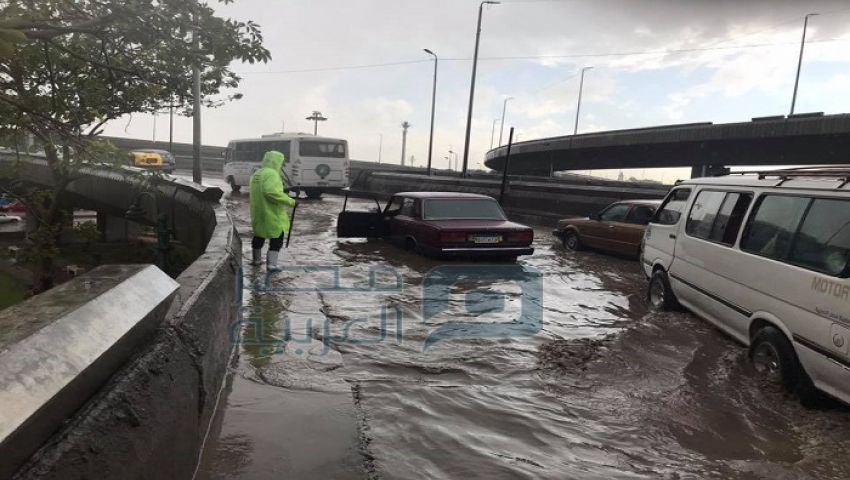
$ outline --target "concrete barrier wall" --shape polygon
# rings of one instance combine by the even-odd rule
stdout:
[[[181,241],[197,249],[198,258],[176,279],[180,286],[163,323],[149,343],[136,351],[131,360],[114,373],[109,381],[14,475],[13,479],[180,479],[191,478],[218,396],[233,348],[232,332],[236,331],[241,298],[241,242],[230,218],[219,200],[222,193],[218,188],[206,188],[174,180],[166,180],[155,186],[155,198],[160,210],[172,215],[176,234]],[[84,171],[71,187],[69,197],[61,200],[71,208],[87,208],[115,216],[123,215],[134,196],[127,192],[134,179],[125,173],[91,168]],[[47,172],[39,161],[30,161],[20,171],[20,177],[34,184],[48,186]]]
[[[513,180],[506,192],[504,207],[511,217],[530,219],[539,223],[549,223],[559,218],[579,215],[584,216],[597,211],[618,200],[635,199],[656,199],[663,198],[669,188],[663,186],[643,188],[628,184],[613,186],[607,183],[602,185],[583,185],[523,180]],[[412,191],[451,191],[484,194],[498,199],[502,182],[493,179],[446,177],[438,177],[398,173],[373,172],[364,178],[356,190],[361,193],[374,194],[380,197],[387,197],[397,192]]]

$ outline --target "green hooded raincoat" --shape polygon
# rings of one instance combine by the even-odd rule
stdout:
[[[295,206],[296,201],[284,193],[284,187],[280,172],[285,160],[284,154],[277,151],[269,151],[263,156],[262,167],[253,174],[250,179],[250,208],[252,227],[255,236],[268,239],[275,239],[290,231],[290,221],[287,208]]]

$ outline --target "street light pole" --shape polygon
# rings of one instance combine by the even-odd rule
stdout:
[[[378,161],[379,165],[381,163],[382,151],[383,136],[382,133],[378,133],[379,137],[379,144]]]
[[[486,0],[481,2],[479,7],[475,46],[474,51],[472,75],[471,81],[468,114],[465,136],[465,142],[463,158],[463,169],[462,176],[466,177],[468,162],[470,145],[471,129],[471,125],[473,114],[474,97],[478,57],[481,29],[483,10],[484,5],[488,4],[495,5],[502,3],[500,1]]]
[[[318,136],[317,135],[318,122],[323,121],[327,121],[329,118],[324,117],[320,111],[313,111],[311,116],[307,117],[306,116],[306,120],[314,122],[314,136]]]
[[[584,67],[581,71],[580,87],[578,97],[577,109],[576,114],[574,131],[574,135],[577,135],[579,120],[581,105],[583,91],[583,87],[585,72],[593,68],[594,67]]]
[[[494,147],[495,131],[496,125],[499,121],[499,119],[497,118],[493,120],[493,124],[491,134],[491,140],[490,149],[492,150]]]
[[[401,166],[405,166],[406,142],[408,129],[412,126],[408,121],[404,121],[401,125],[403,129],[403,139],[401,157]]]
[[[805,44],[807,31],[807,24],[810,17],[820,15],[817,13],[810,13],[804,16],[804,23],[801,44],[796,75],[791,106],[790,115],[794,115],[799,82],[800,75],[803,58]]]
[[[201,136],[202,132],[201,125],[201,92],[200,57],[200,38],[198,25],[197,23],[198,19],[196,14],[193,32],[194,53],[193,70],[193,86],[192,90],[193,100],[193,183],[202,184],[201,151]]]
[[[501,147],[503,134],[505,117],[506,113],[506,108],[508,101],[512,100],[515,97],[506,97],[503,104],[503,110],[501,120],[500,132],[499,143],[499,147]]]
[[[423,50],[434,57],[434,76],[432,96],[431,120],[429,144],[428,156],[427,175],[431,177],[432,167],[432,157],[434,134],[435,114],[435,110],[438,73],[438,56],[432,51],[428,49]]]

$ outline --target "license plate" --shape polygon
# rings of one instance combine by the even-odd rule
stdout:
[[[470,238],[471,242],[477,244],[496,244],[502,241],[502,235],[472,235],[468,238]]]

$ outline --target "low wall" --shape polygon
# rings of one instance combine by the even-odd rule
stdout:
[[[622,184],[618,186],[613,182],[604,182],[600,185],[594,184],[581,185],[550,181],[531,180],[527,177],[511,180],[505,195],[504,208],[513,217],[520,217],[540,223],[548,223],[567,216],[586,216],[616,201],[631,199],[661,199],[666,193],[669,187],[659,186],[642,187],[631,184]],[[357,192],[385,197],[402,191],[451,191],[484,194],[498,199],[502,182],[496,179],[441,177],[399,173],[372,172],[361,180],[360,184],[354,187]]]
[[[235,328],[241,303],[241,242],[230,218],[220,202],[221,190],[168,179],[155,185],[155,199],[160,210],[171,214],[176,236],[200,255],[177,279],[179,287],[169,310],[152,340],[136,351],[130,360],[112,375],[111,379],[70,418],[15,475],[13,479],[180,479],[191,478],[218,396],[233,347],[231,333]],[[112,215],[123,215],[135,196],[131,188],[138,180],[133,174],[93,168],[84,170],[69,190],[72,194],[61,200],[70,208],[84,208]],[[20,177],[34,184],[50,186],[43,165],[36,161],[29,161],[20,168]]]

